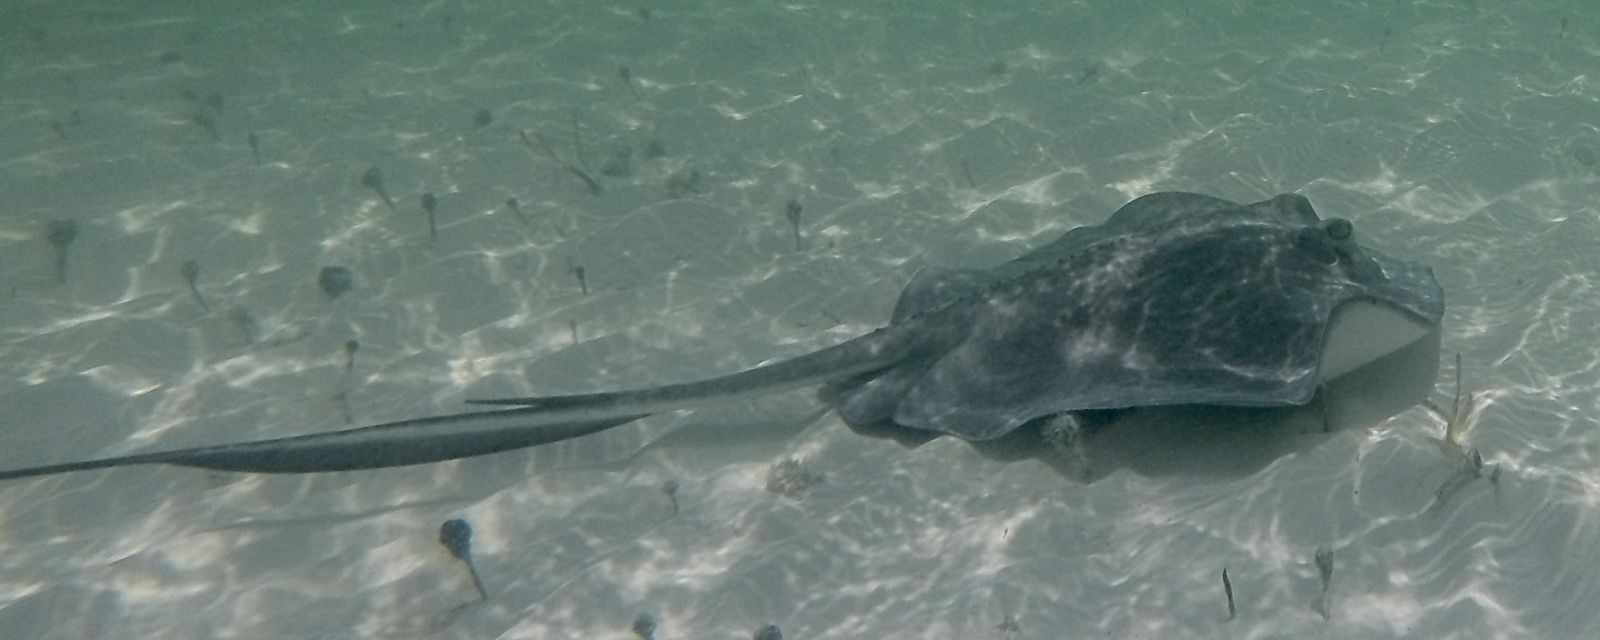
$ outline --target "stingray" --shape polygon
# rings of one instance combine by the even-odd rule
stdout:
[[[1308,407],[1327,386],[1412,345],[1437,340],[1444,306],[1442,291],[1430,267],[1363,247],[1346,218],[1321,219],[1305,196],[1287,194],[1246,205],[1200,194],[1167,192],[1142,196],[1117,209],[1103,224],[1082,226],[1010,262],[985,269],[931,269],[918,272],[900,294],[887,326],[828,348],[719,377],[633,390],[468,401],[502,408],[399,421],[354,429],[224,445],[154,452],[2,471],[0,479],[131,465],[164,464],[243,472],[296,473],[378,468],[444,461],[551,443],[596,433],[660,412],[812,385],[848,426],[861,431],[888,429],[929,438],[946,435],[977,443],[993,440],[1052,416],[1179,406],[1257,408]]]

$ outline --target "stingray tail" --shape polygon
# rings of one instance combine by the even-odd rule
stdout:
[[[159,454],[144,454],[49,465],[10,470],[0,470],[0,480],[49,475],[72,472],[142,464],[151,464],[158,463]]]
[[[766,393],[813,385],[882,370],[913,356],[922,343],[912,332],[900,325],[880,329],[827,349],[730,374],[698,381],[641,389],[556,396],[499,398],[468,400],[469,404],[490,405],[513,405],[558,415],[564,418],[593,419],[607,416],[666,411],[712,400],[756,393]]]
[[[831,348],[738,373],[702,381],[640,390],[539,398],[511,398],[475,401],[479,404],[521,405],[515,408],[412,419],[337,431],[216,446],[183,449],[0,471],[0,480],[136,465],[161,464],[252,473],[308,473],[406,466],[470,457],[558,442],[604,431],[679,405],[744,394],[815,384],[886,368],[916,354],[920,344],[911,331],[888,327]]]
[[[309,473],[384,468],[430,463],[482,455],[563,441],[611,429],[646,416],[637,414],[594,420],[538,421],[536,413],[523,408],[465,413],[407,420],[345,430],[224,445],[175,450],[0,471],[0,480],[136,465],[161,464],[237,472],[266,473]]]

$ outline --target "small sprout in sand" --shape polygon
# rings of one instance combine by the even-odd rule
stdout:
[[[631,70],[626,64],[618,67],[618,77],[621,81],[630,91],[636,100],[643,100],[635,84]]]
[[[1228,610],[1228,620],[1233,620],[1236,616],[1236,608],[1233,589],[1225,566],[1222,571],[1222,582],[1224,589]]]
[[[254,316],[247,308],[240,306],[235,306],[228,312],[228,318],[240,333],[246,344],[256,344],[261,338],[261,331],[259,323]]]
[[[1318,547],[1314,553],[1314,562],[1318,570],[1321,587],[1321,592],[1313,607],[1327,620],[1330,616],[1330,610],[1329,595],[1334,568],[1334,561],[1331,549],[1324,547]]]
[[[437,237],[436,212],[437,206],[437,197],[431,192],[425,192],[421,195],[420,202],[421,206],[427,216],[430,234],[430,242],[436,241]]]
[[[180,268],[180,272],[186,282],[194,300],[206,313],[209,313],[209,307],[199,290],[197,283],[200,271],[200,268],[196,260],[191,259],[183,262]]]
[[[541,134],[535,134],[531,137],[524,131],[519,131],[520,141],[532,152],[543,152],[564,169],[584,182],[591,195],[597,196],[603,193],[603,187],[582,168],[562,160]]]
[[[358,341],[354,339],[349,339],[344,343],[343,348],[345,356],[345,374],[346,378],[352,375],[355,361],[355,357],[360,345]]]
[[[1098,64],[1094,63],[1090,63],[1084,67],[1083,71],[1078,83],[1080,85],[1086,84],[1092,82],[1097,79],[1100,74],[1100,68]]]
[[[1431,514],[1442,510],[1452,497],[1476,479],[1487,477],[1492,486],[1497,490],[1500,474],[1500,466],[1485,463],[1480,452],[1475,447],[1466,449],[1465,454],[1460,457],[1457,470],[1436,489],[1433,505],[1428,509]]]
[[[1455,355],[1456,379],[1451,409],[1447,412],[1428,399],[1427,405],[1445,421],[1445,431],[1442,444],[1446,451],[1456,453],[1464,453],[1464,438],[1472,425],[1473,409],[1477,404],[1475,392],[1469,390],[1464,394],[1462,390],[1463,368],[1460,352]]]
[[[48,222],[46,228],[46,240],[55,250],[57,278],[59,283],[66,283],[69,249],[78,236],[78,225],[73,219],[58,219]]]
[[[586,270],[582,265],[569,260],[569,270],[578,282],[582,294],[586,296],[589,294],[589,287],[586,275]]]
[[[202,111],[198,111],[191,114],[190,121],[205,130],[214,141],[221,142],[221,137],[218,125],[213,117],[209,114]]]
[[[1007,614],[1003,621],[996,625],[995,629],[1001,633],[1003,638],[1010,638],[1017,634],[1021,633],[1021,625],[1013,615]]]
[[[511,197],[506,200],[507,208],[512,211],[525,226],[531,223],[524,213],[520,205],[519,200],[515,197]]]
[[[319,287],[330,301],[336,299],[353,288],[354,280],[353,272],[348,268],[340,266],[328,266],[321,269],[318,276],[318,283]]]
[[[652,614],[645,612],[638,615],[633,622],[630,628],[633,633],[641,640],[655,640],[655,636],[658,626],[656,619]]]
[[[661,484],[661,490],[669,499],[671,506],[671,515],[676,516],[679,512],[679,505],[677,496],[679,488],[679,483],[673,479],[668,479]]]
[[[343,344],[343,351],[345,356],[343,374],[341,378],[340,389],[334,395],[334,400],[338,404],[346,424],[354,424],[353,410],[349,401],[350,392],[353,385],[355,356],[360,344],[354,339],[350,339]]]
[[[439,543],[446,548],[452,556],[464,563],[468,569],[475,587],[481,599],[486,601],[488,597],[472,558],[471,546],[472,530],[470,525],[463,519],[456,518],[445,521],[439,529]]]
[[[665,188],[670,198],[681,198],[696,194],[700,194],[706,191],[703,174],[698,169],[686,168],[673,173],[666,178]]]
[[[1572,146],[1570,153],[1574,159],[1581,165],[1587,168],[1593,169],[1600,168],[1600,152],[1597,152],[1593,146],[1585,143],[1577,143]]]
[[[633,175],[632,149],[625,145],[619,145],[601,165],[600,172],[604,175],[615,178],[624,178]]]
[[[382,173],[375,165],[365,170],[360,179],[362,185],[374,191],[384,202],[391,211],[391,212],[398,213],[395,205],[387,191]]]
[[[1477,393],[1472,391],[1462,393],[1463,366],[1459,352],[1455,357],[1456,381],[1451,408],[1447,410],[1430,399],[1425,402],[1426,406],[1445,422],[1445,432],[1438,444],[1446,456],[1458,462],[1458,469],[1438,487],[1435,493],[1435,501],[1429,511],[1437,511],[1443,508],[1450,498],[1475,479],[1486,477],[1497,490],[1500,473],[1500,466],[1484,463],[1481,453],[1474,447],[1466,447],[1466,437],[1476,422],[1476,409],[1480,406]]]
[[[480,108],[473,114],[473,123],[476,128],[483,128],[489,126],[493,121],[493,114],[488,108]]]
[[[757,629],[752,636],[752,640],[783,640],[783,635],[779,627],[773,624],[767,624]]]
[[[663,142],[658,138],[653,137],[646,142],[643,151],[643,156],[647,159],[656,159],[666,156],[667,152]]]
[[[588,168],[587,157],[585,151],[585,146],[583,140],[583,128],[581,122],[581,111],[575,107],[572,111],[572,119],[573,141],[576,163],[580,166],[586,169]]]
[[[1332,575],[1334,570],[1334,563],[1331,549],[1324,547],[1318,547],[1314,553],[1314,563],[1318,569],[1320,581],[1322,585],[1323,591],[1327,591],[1330,584]]]
[[[792,498],[798,498],[824,480],[823,474],[813,470],[798,458],[787,458],[768,468],[765,489],[770,493]]]
[[[795,250],[800,252],[802,241],[800,227],[800,222],[802,210],[802,206],[797,198],[790,198],[786,204],[785,211],[785,217],[789,222],[792,230]]]
[[[349,401],[349,388],[341,388],[332,395],[333,400],[338,407],[341,415],[346,425],[354,425],[354,420],[353,410]]]
[[[75,127],[83,124],[83,119],[79,109],[73,109],[64,121],[59,119],[53,120],[48,124],[51,129],[61,140],[67,140],[67,127],[71,126]]]

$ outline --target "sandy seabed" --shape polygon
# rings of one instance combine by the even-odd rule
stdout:
[[[1122,471],[1085,486],[1038,462],[997,462],[950,438],[913,449],[854,434],[803,392],[660,417],[562,446],[400,469],[297,477],[132,467],[0,485],[0,636],[20,638],[626,638],[640,613],[654,617],[658,638],[743,638],[770,622],[790,638],[1571,638],[1600,625],[1597,401],[1597,230],[1600,18],[1577,3],[1350,3],[1267,8],[1232,2],[967,5],[520,2],[108,4],[37,2],[7,9],[0,23],[0,185],[0,468],[288,435],[460,410],[464,398],[573,392],[690,379],[816,349],[882,325],[902,284],[920,267],[1005,261],[1148,191],[1191,189],[1245,202],[1298,191],[1388,252],[1433,264],[1447,292],[1446,353],[1461,352],[1476,399],[1468,439],[1503,476],[1438,493],[1458,468],[1436,445],[1443,423],[1421,408],[1333,438],[1236,477],[1150,476]],[[453,517],[472,523],[474,563],[491,597],[479,604],[467,569],[437,542],[440,523]],[[767,490],[773,466],[792,457],[822,481],[786,496]],[[350,269],[351,289],[330,300],[317,277],[325,266]],[[1325,607],[1313,552],[1322,546],[1336,561]],[[1219,574],[1227,567],[1239,613],[1230,622]],[[393,207],[360,180],[376,166]],[[436,240],[419,201],[435,193]],[[785,216],[790,199],[803,204],[797,228]],[[198,299],[182,274],[195,261]]]

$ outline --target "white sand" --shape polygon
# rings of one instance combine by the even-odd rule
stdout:
[[[832,344],[885,322],[898,289],[920,265],[987,265],[1016,255],[1147,191],[1184,188],[1244,201],[1297,190],[1395,253],[1433,263],[1448,293],[1446,352],[1461,351],[1484,400],[1468,442],[1505,469],[1499,488],[1478,480],[1431,507],[1453,466],[1433,445],[1442,425],[1421,409],[1288,456],[1244,478],[1144,477],[1124,472],[1084,487],[1035,462],[997,463],[950,439],[912,450],[853,434],[800,393],[650,421],[569,445],[405,469],[281,478],[140,467],[0,485],[0,638],[624,638],[639,612],[653,612],[664,638],[742,638],[769,621],[791,638],[999,638],[1009,615],[1019,638],[1408,637],[1576,637],[1600,624],[1596,386],[1597,88],[1597,19],[1522,3],[1340,4],[1330,16],[1231,2],[1008,9],[757,3],[759,8],[660,6],[645,20],[630,3],[368,2],[152,8],[151,3],[17,7],[0,14],[0,468],[342,428],[343,343],[360,340],[348,402],[358,424],[455,411],[463,398],[576,391],[701,377]],[[574,118],[593,174],[615,148],[632,148],[635,168],[599,196],[515,139],[526,128],[574,157]],[[455,516],[473,523],[476,562],[493,599],[477,606],[468,575],[436,541],[438,524]],[[767,468],[796,455],[827,477],[800,500],[765,492]],[[65,285],[57,285],[45,221],[71,218],[79,224]],[[1316,613],[1318,545],[1336,549],[1330,620]],[[329,303],[315,285],[323,265],[352,268],[356,288]],[[213,91],[224,97],[216,142],[192,118]],[[357,182],[367,166],[381,167],[400,216]],[[195,258],[210,314],[191,301],[178,266]],[[430,247],[418,195],[439,194],[439,241]],[[782,212],[789,197],[803,201],[803,248],[797,252]],[[705,191],[668,197],[668,175],[701,171]],[[1239,618],[1224,622],[1223,566],[1238,598]],[[248,345],[234,310],[247,310],[261,333]],[[668,436],[625,465],[593,467]],[[666,144],[666,158],[637,156],[652,136]],[[525,226],[501,204],[514,195],[532,223]],[[581,294],[569,265],[583,264],[591,294]],[[678,516],[659,486],[678,481]],[[252,130],[262,143],[260,167],[245,142]],[[477,108],[491,109],[495,123],[474,128]]]

